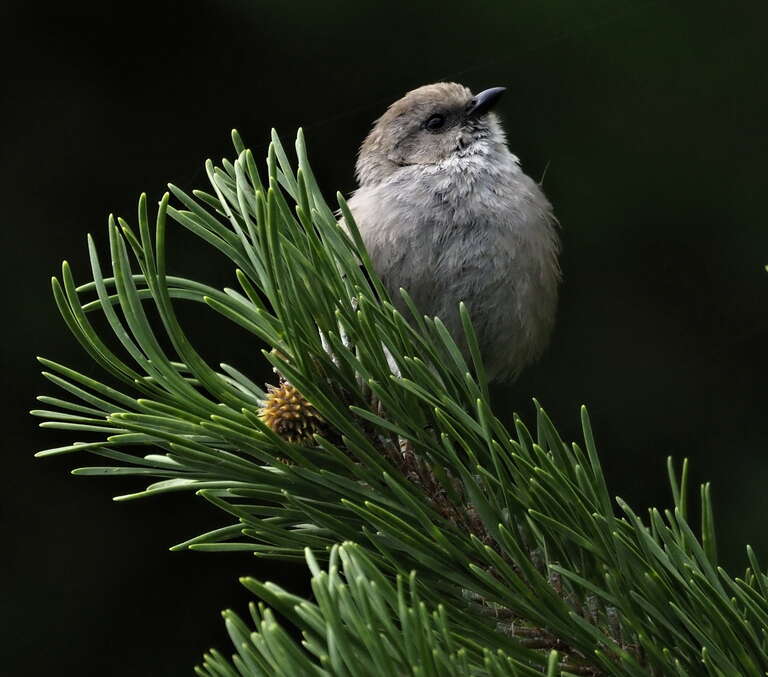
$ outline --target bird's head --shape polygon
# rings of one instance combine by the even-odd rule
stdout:
[[[505,90],[502,86],[488,89],[475,95],[461,84],[440,82],[414,89],[392,104],[376,123],[361,147],[356,168],[359,184],[364,185],[384,181],[404,167],[416,165],[439,165],[454,158],[466,157],[497,145],[505,146],[504,134],[495,115],[490,112]]]

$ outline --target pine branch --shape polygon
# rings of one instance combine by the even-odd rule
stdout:
[[[107,459],[112,465],[78,468],[77,475],[135,475],[159,480],[119,501],[176,491],[195,491],[235,522],[178,545],[176,549],[249,551],[267,559],[304,559],[307,547],[328,563],[333,593],[317,602],[303,617],[287,613],[286,594],[263,584],[249,587],[313,638],[305,648],[294,646],[265,608],[255,612],[256,635],[227,615],[239,655],[232,667],[216,654],[205,658],[208,674],[270,674],[276,654],[289,665],[314,665],[306,674],[337,674],[366,664],[396,675],[406,663],[390,646],[410,629],[424,642],[412,657],[428,674],[453,660],[475,674],[690,675],[762,675],[768,670],[766,577],[750,549],[746,576],[735,580],[717,565],[713,516],[708,484],[701,488],[702,522],[698,536],[687,521],[687,464],[679,481],[670,462],[674,510],[651,510],[645,523],[620,498],[614,503],[605,484],[586,411],[581,412],[585,447],[565,444],[538,403],[535,431],[518,419],[512,435],[493,414],[469,316],[462,306],[463,322],[473,361],[469,365],[439,319],[397,312],[373,270],[343,198],[336,196],[349,233],[340,228],[310,169],[301,132],[296,143],[298,171],[274,135],[263,183],[254,158],[235,133],[236,161],[205,165],[214,192],[188,194],[173,185],[161,201],[152,224],[146,196],[139,200],[138,227],[109,218],[110,271],[105,273],[93,239],[88,238],[92,280],[78,286],[66,261],[52,291],[65,322],[87,352],[119,386],[113,387],[44,358],[45,376],[67,394],[63,397],[44,397],[43,426],[67,429],[87,439],[39,455],[85,452]],[[183,330],[174,310],[178,302],[195,302],[240,326],[269,347],[263,354],[283,381],[263,390],[240,368],[207,365]],[[217,249],[235,264],[240,289],[219,289],[166,273],[167,217]],[[345,607],[352,581],[338,582],[332,564],[352,550],[386,601],[400,581],[410,580],[408,598],[378,615],[376,634]],[[114,336],[109,342],[99,335],[90,318],[102,314]],[[358,604],[378,604],[375,592],[362,586]],[[150,304],[161,320],[153,325]]]
[[[238,653],[230,661],[214,650],[205,655],[203,665],[196,670],[200,676],[239,675],[349,675],[378,677],[389,675],[418,674],[439,677],[493,675],[516,677],[541,676],[542,672],[501,651],[491,651],[466,638],[443,607],[429,608],[420,597],[417,575],[399,576],[392,583],[375,565],[360,546],[349,543],[331,549],[327,572],[321,569],[311,552],[307,550],[307,561],[311,570],[315,603],[294,596],[276,585],[243,578],[243,584],[265,603],[250,606],[254,632],[232,611],[224,612],[227,628]],[[276,621],[272,609],[302,629],[303,650],[298,650],[292,637]],[[557,652],[550,652],[545,674],[550,677],[560,674]]]

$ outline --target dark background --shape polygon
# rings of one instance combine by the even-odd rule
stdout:
[[[742,570],[747,541],[768,561],[764,495],[768,476],[767,367],[768,231],[765,218],[766,90],[765,3],[520,0],[497,2],[265,2],[229,0],[172,4],[161,0],[145,6],[139,3],[3,3],[0,16],[4,80],[1,97],[2,242],[5,307],[3,336],[4,456],[2,468],[2,674],[185,675],[210,645],[230,652],[218,611],[228,606],[244,611],[248,595],[235,579],[248,573],[306,590],[304,568],[260,562],[244,554],[168,553],[167,547],[228,520],[188,494],[117,505],[110,496],[140,489],[138,481],[71,478],[69,469],[94,462],[86,456],[33,460],[33,451],[70,443],[72,434],[39,430],[27,414],[37,393],[58,394],[40,375],[33,357],[39,353],[99,377],[57,316],[48,281],[66,257],[82,282],[87,274],[86,231],[96,234],[103,251],[107,213],[115,212],[134,222],[136,197],[145,189],[154,203],[170,180],[187,189],[204,186],[203,159],[232,155],[228,131],[235,126],[261,157],[272,125],[289,141],[298,125],[306,127],[314,168],[328,195],[352,190],[355,152],[375,116],[408,89],[439,79],[457,80],[477,90],[502,84],[510,88],[500,107],[513,151],[536,179],[546,170],[545,188],[563,225],[565,280],[556,336],[543,360],[497,397],[496,409],[507,421],[514,409],[531,421],[531,395],[540,398],[565,437],[578,440],[578,405],[588,403],[612,491],[639,509],[669,505],[664,457],[691,457],[694,481],[713,480],[721,554],[731,572]],[[268,376],[257,346],[200,311],[184,315],[189,331],[212,362],[229,361],[263,382]],[[172,271],[219,285],[232,284],[230,267],[175,228],[171,233]]]

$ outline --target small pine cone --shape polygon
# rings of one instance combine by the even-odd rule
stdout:
[[[295,444],[307,445],[313,443],[312,435],[322,431],[325,422],[311,403],[289,382],[282,380],[279,386],[267,385],[268,393],[259,412],[260,419],[278,435],[285,440]]]

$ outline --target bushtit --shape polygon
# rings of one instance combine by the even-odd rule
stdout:
[[[405,310],[398,288],[405,288],[422,314],[440,317],[466,355],[466,346],[458,309],[459,301],[467,303],[489,379],[497,382],[510,381],[545,348],[554,323],[560,275],[558,260],[559,242],[551,206],[538,184],[521,171],[517,157],[511,153],[496,115],[490,111],[505,90],[499,86],[473,95],[469,89],[457,83],[435,83],[408,92],[379,118],[361,147],[355,171],[359,186],[348,203],[375,268],[399,309]]]

